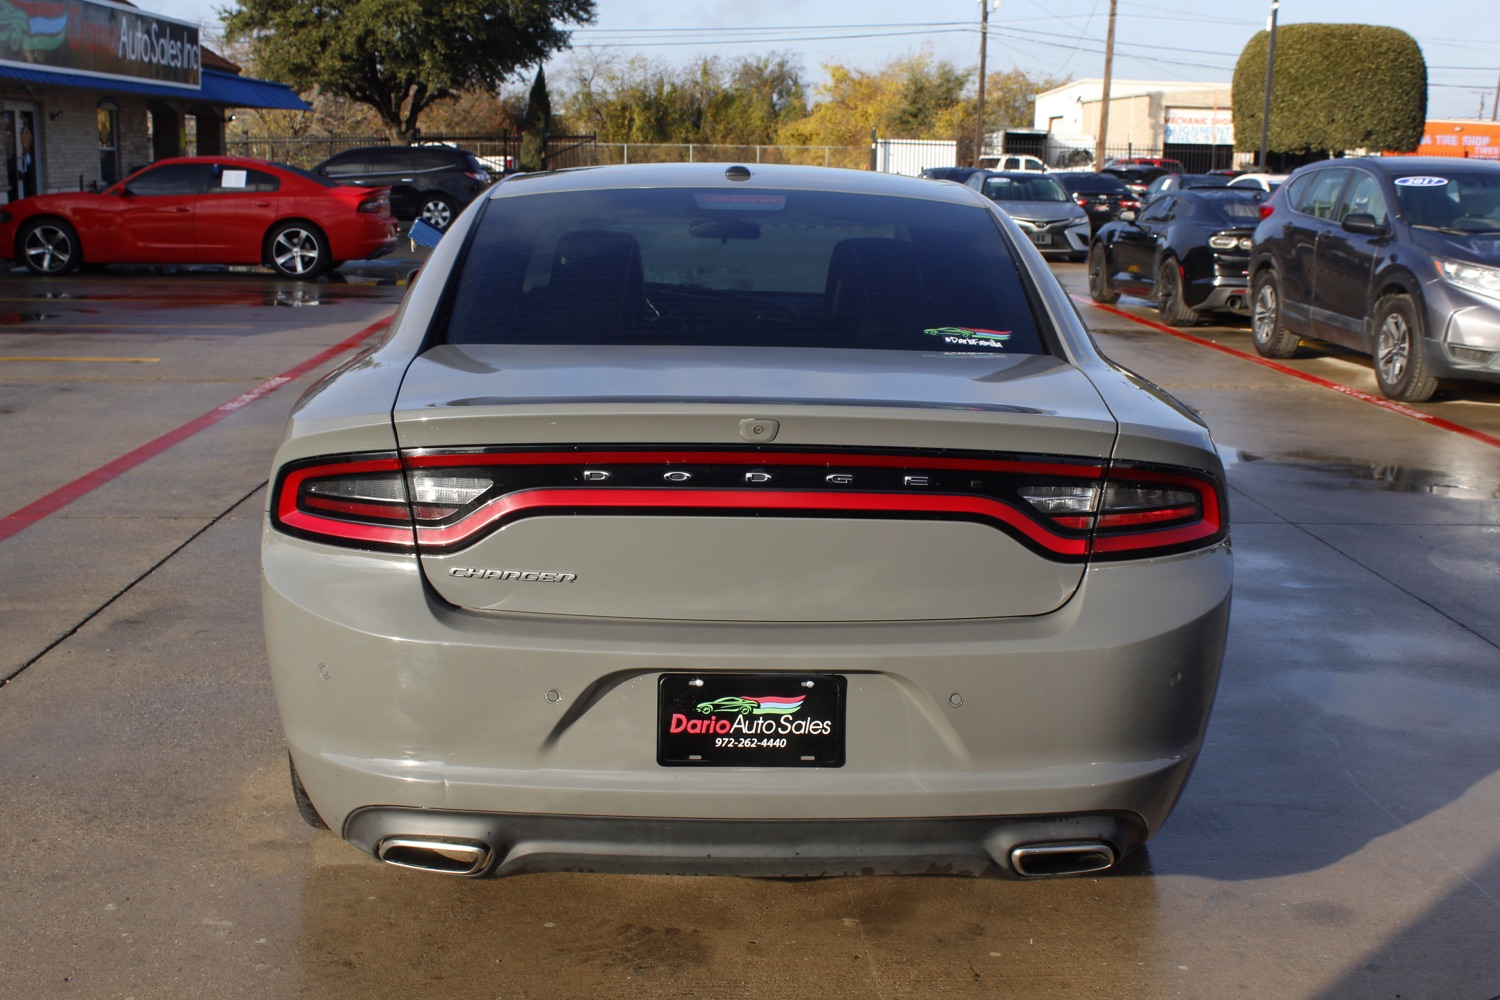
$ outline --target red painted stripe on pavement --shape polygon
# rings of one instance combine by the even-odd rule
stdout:
[[[387,317],[368,326],[348,338],[179,427],[105,464],[14,512],[0,519],[0,543],[33,524],[53,514],[97,488],[211,426],[363,342],[386,327],[391,317]]]
[[[1071,295],[1075,301],[1197,345],[1216,350],[1255,363],[1272,370],[1345,395],[1447,431],[1461,435],[1500,449],[1500,438],[1415,409],[1407,405],[1348,386],[1284,365],[1255,353],[1241,351],[1132,314],[1115,307],[1095,302],[1081,295]]]

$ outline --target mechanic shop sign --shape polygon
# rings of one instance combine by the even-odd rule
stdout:
[[[0,63],[32,69],[61,71],[110,78],[125,78],[193,89],[200,87],[201,52],[198,28],[191,24],[98,0],[0,0]]]

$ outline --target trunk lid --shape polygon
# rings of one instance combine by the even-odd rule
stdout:
[[[393,413],[397,437],[420,504],[453,484],[495,482],[472,515],[419,531],[419,556],[428,581],[445,600],[469,609],[626,618],[785,622],[921,620],[1039,615],[1059,608],[1076,591],[1084,566],[1084,542],[1046,531],[1015,493],[1017,484],[1095,475],[1112,453],[1116,423],[1086,375],[1059,359],[1043,356],[950,355],[883,351],[759,348],[444,346],[418,357],[407,373]]]

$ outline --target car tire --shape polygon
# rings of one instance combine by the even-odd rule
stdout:
[[[40,275],[62,275],[76,270],[82,263],[81,246],[75,229],[67,221],[57,218],[31,220],[21,231],[17,240],[17,255],[29,270]]]
[[[1383,394],[1391,399],[1406,402],[1421,402],[1431,399],[1438,387],[1438,380],[1429,372],[1423,350],[1423,327],[1420,313],[1412,297],[1404,294],[1392,294],[1379,299],[1374,308],[1374,365],[1377,382]]]
[[[288,761],[293,797],[300,815],[309,826],[318,829],[329,829],[328,825],[320,816],[307,793],[302,783],[296,767],[289,754]]]
[[[1087,266],[1088,286],[1091,299],[1096,303],[1113,304],[1119,300],[1121,294],[1110,287],[1108,276],[1108,259],[1104,246],[1100,243],[1095,243],[1090,249]]]
[[[446,230],[458,213],[457,205],[450,199],[442,195],[430,194],[419,199],[416,217],[441,230]]]
[[[1277,359],[1289,358],[1297,351],[1301,339],[1294,333],[1286,329],[1284,320],[1282,288],[1278,276],[1274,270],[1266,269],[1258,273],[1254,280],[1251,299],[1251,323],[1253,344],[1262,357]]]
[[[1168,257],[1162,260],[1158,269],[1156,288],[1158,313],[1166,324],[1175,327],[1184,327],[1196,325],[1200,318],[1198,312],[1185,304],[1183,300],[1183,289],[1180,267],[1175,258]]]
[[[297,278],[312,278],[331,265],[331,257],[325,235],[316,227],[309,223],[297,221],[279,223],[268,234],[266,244],[266,261],[273,269],[283,276]]]

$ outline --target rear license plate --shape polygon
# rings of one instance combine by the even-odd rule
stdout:
[[[769,673],[673,673],[660,675],[658,691],[658,764],[672,766],[840,767],[845,763],[845,710],[846,678],[837,675]]]
[[[1051,233],[1032,233],[1032,239],[1035,245],[1042,246],[1051,245],[1053,241]]]

